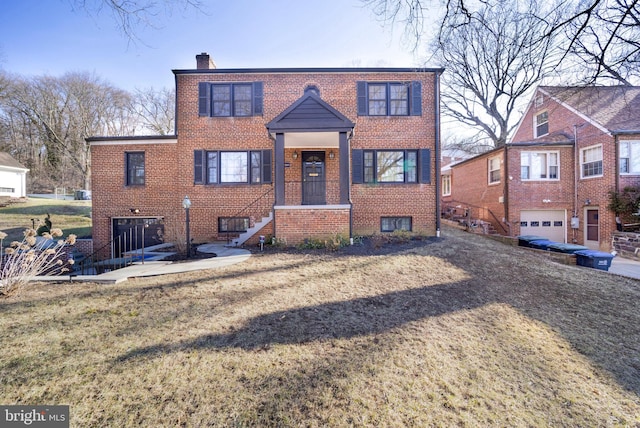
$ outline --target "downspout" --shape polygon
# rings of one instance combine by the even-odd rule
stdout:
[[[615,162],[614,160],[615,167],[614,184],[616,192],[620,192],[620,146],[619,148],[620,143],[618,134],[614,134],[614,150]]]
[[[574,123],[574,195],[573,214],[573,218],[577,218],[578,216],[577,210],[578,202],[578,179],[579,161],[578,146],[577,131],[578,125]],[[574,228],[573,219],[571,225],[572,231],[572,242],[575,243],[577,242],[576,235],[577,228]]]
[[[509,182],[510,178],[509,173],[508,146],[505,142],[504,147],[504,167],[505,173],[504,182],[503,197],[504,221],[508,228],[508,233],[510,237],[512,233],[511,228],[511,224],[509,214]]]
[[[436,71],[434,75],[434,95],[435,127],[435,178],[436,216],[436,237],[440,238],[441,226],[441,185],[440,160],[441,156],[440,151],[440,92],[439,83],[440,72]]]

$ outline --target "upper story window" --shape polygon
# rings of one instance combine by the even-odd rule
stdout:
[[[413,115],[418,116],[422,115],[422,85],[420,81],[406,82],[362,82],[357,82],[357,91],[358,115],[363,116],[406,116]]]
[[[126,186],[145,185],[145,152],[125,152],[125,164],[126,176],[125,181]]]
[[[640,141],[620,141],[620,174],[640,174]]]
[[[559,152],[521,152],[521,180],[559,180]]]
[[[603,164],[602,145],[597,145],[580,150],[580,156],[581,176],[582,178],[602,176],[603,172]]]
[[[540,113],[535,116],[535,138],[545,135],[549,133],[548,113],[549,112],[545,111]]]
[[[451,195],[451,174],[441,175],[442,189],[442,195],[445,196]]]
[[[196,150],[194,153],[194,184],[239,184],[248,183],[252,184],[271,183],[271,150],[244,151],[212,151]]]
[[[263,82],[235,83],[221,83],[199,82],[199,116],[220,117],[245,117],[263,114]]]
[[[370,150],[354,149],[352,153],[352,183],[430,183],[430,149],[410,150]]]
[[[499,183],[501,179],[500,164],[500,157],[495,157],[488,160],[488,167],[489,175],[488,179],[490,184]]]

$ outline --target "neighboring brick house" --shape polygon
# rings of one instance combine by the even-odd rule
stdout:
[[[5,197],[14,198],[25,197],[27,193],[26,188],[26,175],[29,170],[22,165],[8,153],[4,152],[0,152],[0,197]]]
[[[231,239],[235,243],[256,243],[260,234],[294,246],[308,238],[329,239],[339,236],[344,238],[403,229],[434,236],[439,226],[438,206],[439,77],[443,69],[353,68],[216,69],[208,54],[197,55],[197,69],[174,70],[176,82],[176,135],[148,137],[90,137],[92,163],[93,236],[98,249],[137,225],[147,223],[145,242],[149,245],[156,241],[185,241],[186,213],[181,204],[186,194],[191,200],[189,233],[195,243]]]
[[[537,90],[517,128],[512,141],[504,147],[493,150],[452,166],[450,172],[451,191],[443,199],[443,211],[469,208],[472,217],[490,224],[499,233],[507,235],[540,235],[555,241],[575,243],[607,251],[611,249],[612,234],[617,228],[615,214],[608,209],[610,191],[632,185],[640,185],[640,87],[621,86],[609,87],[540,87]]]

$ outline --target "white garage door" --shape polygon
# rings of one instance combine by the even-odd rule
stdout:
[[[566,243],[566,214],[564,210],[522,210],[521,214],[520,235],[535,235],[544,237],[556,242]]]

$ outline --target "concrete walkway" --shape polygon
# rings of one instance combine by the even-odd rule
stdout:
[[[631,278],[640,279],[640,261],[637,261],[617,256],[612,259],[612,262],[608,272],[611,273]]]
[[[212,269],[239,263],[248,259],[252,254],[247,250],[236,248],[230,248],[226,247],[222,244],[205,244],[197,247],[197,252],[216,254],[216,256],[210,258],[175,262],[173,261],[153,261],[137,262],[124,268],[115,270],[98,275],[79,275],[71,277],[69,275],[49,276],[43,276],[35,277],[34,280],[39,281],[76,281],[115,284],[128,280],[129,278],[142,277],[170,274],[201,270]]]
[[[248,259],[252,254],[246,249],[226,247],[222,244],[204,244],[197,247],[198,252],[215,254],[218,256],[210,258],[176,262],[170,261],[153,261],[137,262],[127,267],[98,275],[80,275],[72,277],[67,275],[53,276],[44,276],[34,277],[35,281],[77,281],[115,284],[137,277],[144,277],[201,270],[212,269],[239,263]],[[609,273],[640,280],[640,261],[637,261],[616,256],[612,261]]]

